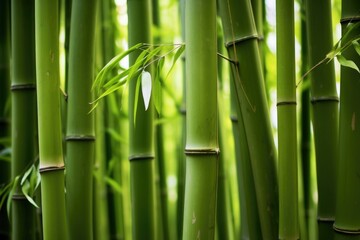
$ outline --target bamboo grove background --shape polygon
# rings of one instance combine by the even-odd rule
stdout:
[[[360,204],[359,151],[360,133],[357,123],[360,112],[359,98],[360,78],[360,2],[356,0],[296,0],[192,0],[1,0],[0,8],[0,239],[41,239],[50,240],[83,239],[106,240],[115,239],[164,240],[213,239],[224,240],[247,239],[317,239],[330,240],[360,239]]]

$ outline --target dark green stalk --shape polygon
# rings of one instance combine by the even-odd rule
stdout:
[[[298,180],[297,157],[297,137],[296,114],[296,97],[295,74],[295,43],[294,20],[294,2],[285,0],[276,0],[276,7],[277,45],[277,102],[278,130],[279,184],[279,239],[299,239],[298,206]]]
[[[62,150],[61,124],[59,90],[60,86],[59,75],[59,41],[58,30],[59,26],[58,19],[58,0],[35,0],[35,7],[36,67],[38,107],[38,114],[39,138],[41,186],[42,196],[43,236],[44,240],[67,240],[67,233],[65,211],[64,178],[64,166]]]
[[[12,79],[11,83],[12,97],[12,167],[12,179],[22,174],[34,163],[36,155],[35,146],[36,118],[35,61],[35,33],[34,24],[35,18],[34,1],[27,1],[14,0],[11,5],[12,43]],[[19,182],[12,199],[12,231],[13,229],[12,239],[35,239],[35,209],[25,197],[22,192]]]
[[[145,109],[142,92],[135,96],[137,78],[132,78],[129,84],[129,128],[130,146],[129,151],[131,191],[133,239],[138,240],[149,239],[149,240],[156,238],[155,198],[154,165],[154,136],[153,117],[154,115],[151,101],[149,107],[146,111]],[[151,24],[152,20],[151,3],[149,0],[128,0],[128,13],[129,23],[128,27],[129,47],[141,42],[146,43],[151,43],[152,39],[151,32]],[[131,54],[129,59],[130,65],[134,64],[139,53]],[[134,118],[134,110],[135,97],[138,97],[138,105],[136,111],[136,121]],[[151,69],[147,70],[151,73]]]
[[[278,236],[278,189],[275,166],[276,154],[272,135],[264,85],[264,81],[258,47],[257,35],[250,3],[250,0],[242,1],[227,0],[220,2],[220,11],[222,18],[224,29],[225,44],[229,53],[229,57],[233,60],[232,69],[235,79],[236,94],[240,105],[241,114],[243,118],[253,173],[257,199],[261,229],[263,239],[276,239]]]
[[[204,0],[200,1],[186,1],[185,12],[186,52],[186,99],[187,103],[186,124],[186,149],[185,147],[186,158],[185,201],[184,199],[183,239],[214,239],[215,229],[215,219],[217,191],[218,157],[219,148],[218,143],[218,131],[217,90],[217,66],[216,1],[211,1]]]
[[[9,119],[10,111],[9,113],[10,93],[10,25],[10,0],[0,1],[0,139],[5,140],[6,138],[10,139],[10,123]],[[10,239],[10,222],[7,213],[6,208],[2,207],[0,210],[0,239],[6,240]],[[11,177],[10,162],[4,160],[0,160],[0,188],[4,186],[10,181]],[[4,143],[0,143],[0,152],[8,146]]]
[[[352,69],[342,66],[341,67],[340,97],[341,95],[340,108],[339,147],[340,156],[339,163],[335,164],[339,169],[337,173],[338,179],[336,197],[336,210],[334,228],[337,233],[335,239],[360,239],[360,189],[357,187],[360,183],[360,179],[358,176],[360,149],[358,145],[360,138],[360,133],[357,121],[360,111],[360,97],[359,93],[360,89],[360,77],[359,73]],[[351,30],[346,37],[345,34],[354,24],[359,24],[360,14],[359,16],[360,2],[352,0],[344,0],[342,3],[342,13],[341,17],[342,33],[342,44],[345,44],[354,37],[360,36],[360,28],[358,27]],[[360,66],[360,57],[354,48],[350,47],[342,53],[342,56],[353,61],[356,65]]]
[[[301,101],[300,124],[300,157],[301,171],[302,197],[303,198],[299,197],[299,209],[300,221],[305,223],[300,225],[300,231],[301,239],[307,239],[310,237],[308,232],[309,224],[309,216],[311,211],[310,207],[311,193],[311,169],[310,165],[311,155],[311,146],[310,111],[310,96],[309,79],[307,76],[303,81],[303,88],[301,88]],[[300,17],[301,17],[300,25],[301,29],[301,58],[302,62],[300,71],[302,76],[306,73],[309,66],[308,61],[309,59],[308,52],[306,18],[306,12],[305,7],[306,1],[302,0],[301,3]],[[300,205],[300,200],[301,198],[303,201]],[[300,214],[303,213],[303,216]]]
[[[319,239],[333,239],[333,232],[332,227],[335,215],[336,185],[336,172],[338,153],[338,100],[336,88],[334,65],[333,60],[329,63],[323,64],[313,70],[310,75],[311,83],[311,98],[313,117],[313,122],[317,171],[318,193],[318,217]],[[333,47],[332,35],[331,0],[325,1],[307,1],[306,9],[309,50],[309,65],[313,66],[320,62]],[[318,20],[321,17],[322,21]]]
[[[231,116],[234,139],[238,186],[240,199],[240,208],[241,226],[240,235],[241,239],[261,239],[262,237],[261,229],[258,210],[254,181],[250,157],[249,148],[247,142],[245,130],[239,103],[237,99],[233,78],[235,77],[231,73],[230,78],[231,109]]]
[[[67,144],[67,158],[66,165],[67,169],[66,178],[66,189],[67,217],[69,229],[69,239],[92,239],[93,235],[92,216],[93,218],[92,200],[94,152],[95,148],[95,139],[94,118],[93,113],[89,113],[91,107],[89,103],[93,100],[91,90],[94,74],[94,52],[96,9],[97,1],[80,0],[78,1],[73,1],[72,10],[70,34],[69,65],[68,105],[66,142]]]

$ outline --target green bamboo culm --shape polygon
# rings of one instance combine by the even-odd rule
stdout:
[[[338,111],[338,100],[335,75],[334,62],[331,62],[317,66],[310,74],[311,98],[313,116],[312,121],[314,133],[318,190],[318,229],[319,239],[334,239],[334,233],[332,228],[335,218],[336,184],[336,169],[338,166],[337,161],[339,155],[338,138],[338,121],[339,116]],[[310,67],[314,66],[320,62],[332,48],[333,42],[331,7],[331,0],[323,1],[306,1],[306,16],[309,52],[309,63]],[[322,18],[322,21],[317,20]]]
[[[138,105],[136,109],[136,119],[134,119],[134,107],[135,103],[137,78],[132,78],[129,84],[129,144],[130,176],[131,191],[132,217],[133,240],[138,240],[147,239],[151,240],[156,238],[155,196],[154,153],[154,133],[153,118],[154,116],[152,102],[149,103],[149,107],[146,111],[141,90],[138,95]],[[151,43],[152,39],[151,32],[151,25],[152,19],[151,4],[150,0],[128,0],[128,17],[129,21],[128,30],[128,37],[129,47],[141,42],[146,43]],[[130,65],[134,64],[139,53],[130,54],[129,61]],[[151,73],[151,69],[146,69]]]
[[[35,32],[36,54],[37,99],[38,113],[39,152],[41,181],[43,236],[43,240],[67,240],[67,233],[65,207],[64,180],[64,166],[62,148],[62,144],[60,106],[59,55],[59,41],[58,4],[58,0],[35,0]]]
[[[91,89],[94,76],[95,26],[96,20],[97,1],[79,0],[73,1],[70,32],[69,61],[67,122],[66,145],[67,152],[66,159],[66,198],[67,216],[69,235],[69,239],[93,239],[93,211],[92,207],[93,171],[95,143],[94,113],[89,113],[91,106],[89,103],[93,100]]]
[[[0,139],[4,140],[10,137],[10,113],[9,109],[10,85],[10,23],[10,0],[0,1]],[[11,232],[10,226],[10,222],[8,216],[6,208],[2,207],[0,210],[0,239],[9,240]],[[10,161],[0,160],[0,188],[9,182],[11,178],[11,165]],[[0,151],[4,150],[7,147],[5,143],[0,143]]]
[[[219,148],[218,143],[218,122],[217,99],[217,66],[216,1],[199,0],[186,2],[185,10],[186,76],[186,99],[187,103],[186,122],[186,145],[185,149],[186,159],[186,167],[185,190],[184,206],[183,229],[182,239],[214,239],[215,229],[215,219],[217,191],[218,159]]]
[[[298,208],[298,181],[297,158],[297,139],[296,116],[296,96],[295,73],[295,44],[294,21],[294,2],[285,0],[276,0],[277,50],[277,107],[278,129],[278,156],[279,160],[278,164],[279,188],[279,239],[285,239],[294,240],[299,239]]]
[[[12,122],[11,126],[12,138],[12,164],[11,171],[13,179],[22,174],[34,163],[36,155],[35,147],[36,131],[36,105],[35,62],[35,16],[34,1],[28,1],[14,0],[11,6],[12,41],[11,45],[12,49],[12,78],[11,82],[12,100]],[[35,208],[26,198],[21,190],[20,182],[18,182],[12,200],[12,239],[35,239]]]
[[[340,156],[339,161],[336,165],[338,168],[337,174],[338,178],[336,197],[336,204],[334,228],[336,232],[335,239],[339,240],[356,239],[360,239],[360,189],[356,186],[359,186],[360,182],[358,175],[360,150],[357,143],[360,141],[360,132],[357,123],[360,112],[360,95],[358,94],[360,90],[360,76],[358,72],[353,69],[341,65],[340,86],[340,114],[339,137],[339,152]],[[354,38],[358,38],[360,34],[359,22],[360,18],[360,2],[353,0],[342,0],[342,7],[341,23],[342,27],[342,37],[341,44],[346,44]],[[352,61],[358,66],[360,66],[360,58],[358,54],[352,46],[351,46],[341,53],[342,57]]]
[[[236,94],[244,124],[251,162],[256,193],[258,209],[263,239],[274,239],[278,238],[278,189],[275,165],[276,155],[270,122],[262,69],[258,45],[258,37],[251,8],[250,0],[244,1],[227,0],[225,1],[220,1],[220,12],[224,28],[225,44],[232,62],[232,71],[234,78]]]

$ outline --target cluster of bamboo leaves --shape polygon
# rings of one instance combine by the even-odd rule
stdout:
[[[360,235],[360,193],[358,186],[359,133],[357,125],[360,82],[360,4],[355,0],[342,0],[342,36],[334,45],[332,39],[332,16],[331,1],[301,1],[301,76],[296,78],[295,49],[296,39],[294,1],[276,0],[276,31],[277,42],[276,89],[268,88],[269,55],[275,55],[265,46],[268,30],[265,8],[267,0],[226,0],[170,1],[169,5],[179,7],[182,43],[164,43],[161,34],[153,36],[154,29],[161,33],[161,0],[127,0],[128,34],[119,31],[115,1],[109,0],[15,0],[2,2],[0,8],[0,68],[0,187],[0,239],[145,239],[327,239],[358,239]],[[60,83],[59,35],[62,15],[65,34],[65,84]],[[176,168],[177,185],[175,206],[171,204],[168,185],[169,168]],[[269,105],[277,102],[277,130],[272,129]],[[341,66],[340,87],[340,101],[336,89],[335,58]],[[183,90],[180,104],[173,81],[180,79]],[[125,50],[115,44],[127,34]],[[167,148],[175,144],[178,154],[169,154]],[[276,90],[276,101],[268,98]],[[315,191],[319,197],[316,203],[312,196]],[[172,134],[166,139],[166,128]],[[121,66],[128,59],[129,67]],[[275,148],[275,133],[279,141]],[[317,190],[312,189],[316,178]],[[182,64],[183,73],[176,67]],[[319,17],[325,21],[317,23]]]

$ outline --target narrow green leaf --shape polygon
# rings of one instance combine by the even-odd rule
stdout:
[[[30,189],[31,188],[30,185],[29,181],[27,181],[23,184],[25,185],[22,185],[22,191],[25,196],[30,203],[37,208],[39,208],[38,206],[29,194],[31,192]]]
[[[185,45],[181,45],[176,52],[174,56],[172,64],[164,81],[166,80],[172,71],[175,65],[175,64],[180,56],[181,56],[185,49]]]
[[[139,94],[140,86],[140,79],[141,75],[139,75],[137,79],[135,91],[134,107],[134,125],[136,125],[136,118],[138,103]]]
[[[351,60],[346,59],[343,55],[336,55],[337,59],[341,65],[347,67],[351,68],[355,70],[359,73],[360,73],[360,71],[357,65]]]
[[[111,128],[107,128],[106,131],[111,137],[112,138],[117,141],[121,143],[127,143],[126,139],[119,134],[115,129]]]
[[[360,54],[360,45],[358,41],[357,40],[353,40],[352,43],[354,48],[358,54],[359,56]]]
[[[157,114],[161,114],[162,95],[162,91],[161,76],[162,70],[164,65],[165,59],[166,58],[162,57],[158,60],[157,68],[155,72],[154,85],[154,93],[153,95],[154,99],[154,103],[156,110],[159,113]]]
[[[33,164],[24,174],[21,180],[20,185],[23,185],[25,181],[35,168]]]
[[[13,185],[13,181],[12,181],[6,185],[2,188],[1,189],[0,194],[1,198],[0,201],[0,209],[2,208],[3,204],[7,198],[9,194],[9,193],[11,190]]]
[[[11,216],[11,212],[10,212],[12,200],[13,195],[18,184],[19,180],[19,176],[16,176],[14,179],[13,184],[9,193],[7,201],[7,212],[8,216]]]
[[[130,68],[130,70],[128,76],[128,80],[131,81],[135,73],[137,73],[139,71],[140,67],[142,67],[146,60],[146,55],[149,53],[146,51],[142,51],[144,52],[141,52],[135,62]]]
[[[147,71],[143,71],[141,75],[141,86],[143,99],[144,101],[145,110],[146,112],[149,106],[151,95],[152,87],[152,83],[151,74]]]

